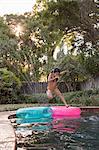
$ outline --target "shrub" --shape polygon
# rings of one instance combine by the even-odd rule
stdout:
[[[68,104],[73,105],[89,106],[95,105],[93,106],[99,106],[99,89],[95,90],[91,90],[83,91],[69,92],[68,92],[64,94],[65,96],[65,98]]]
[[[0,68],[0,104],[5,104],[16,103],[18,99],[19,95],[20,92],[19,92],[21,85],[21,83],[18,77],[16,77],[16,75],[10,71],[9,71],[5,68]]]
[[[41,94],[37,93],[39,94],[30,94],[32,95],[27,94],[21,95],[22,97],[21,96],[21,101],[24,103],[35,103],[33,104],[38,103],[40,103],[38,104],[43,103],[48,103],[48,100],[46,94],[41,93],[43,94],[39,93]]]

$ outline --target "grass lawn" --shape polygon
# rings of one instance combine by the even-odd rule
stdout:
[[[0,112],[7,111],[13,111],[19,109],[17,108],[30,107],[43,106],[48,106],[49,104],[37,104],[39,103],[35,104],[34,104],[30,103],[32,104],[4,104],[0,105]],[[56,104],[51,104],[49,105],[58,105]]]
[[[34,104],[4,104],[0,105],[0,112],[5,111],[11,111],[19,109],[17,108],[25,107],[34,106]]]

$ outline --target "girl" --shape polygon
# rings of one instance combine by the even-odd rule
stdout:
[[[57,86],[57,82],[60,76],[60,69],[59,68],[55,68],[55,69],[51,71],[51,72],[48,76],[47,80],[48,82],[47,91],[46,92],[49,99],[52,99],[53,98],[53,94],[54,94],[59,97],[60,97],[61,101],[64,103],[67,108],[68,106],[65,100],[63,95],[60,91]]]

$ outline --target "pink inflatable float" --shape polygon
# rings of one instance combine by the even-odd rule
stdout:
[[[79,116],[81,113],[81,111],[79,107],[68,107],[68,108],[65,106],[53,106],[51,107],[52,111],[52,117],[55,118],[57,116],[64,117],[68,117]]]

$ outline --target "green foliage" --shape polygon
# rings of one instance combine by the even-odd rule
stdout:
[[[20,95],[22,96],[21,101],[24,103],[31,103],[35,104],[36,103],[40,104],[43,103],[41,104],[48,103],[48,100],[46,94],[34,94],[30,95],[26,94],[24,95]]]
[[[59,98],[55,97],[54,99],[50,100],[48,100],[46,94],[34,94],[36,95],[32,94],[34,95],[20,95],[22,96],[21,99],[20,104],[5,104],[7,105],[2,104],[0,107],[0,111],[17,110],[18,108],[29,107],[41,106],[60,105],[64,105],[60,100]],[[67,103],[71,106],[80,106],[78,107],[87,106],[99,106],[99,89],[95,90],[82,91],[74,92],[70,92],[64,93],[64,96]]]
[[[83,91],[71,92],[63,93],[64,96],[66,101],[69,105],[76,106],[99,106],[99,89],[97,90],[93,90]],[[43,94],[39,93],[41,94],[24,95],[21,95],[21,99],[20,103],[22,104],[26,103],[24,104],[32,104],[45,105],[43,104],[52,105],[64,105],[61,101],[59,97],[55,97],[52,99],[48,99],[46,94],[45,93]]]
[[[87,76],[87,72],[83,65],[79,62],[78,57],[79,56],[70,55],[72,54],[68,54],[62,58],[56,61],[58,62],[56,63],[58,67],[59,67],[61,71],[66,71],[64,72],[66,73],[62,74],[61,79],[63,81],[66,83],[68,90],[69,91],[75,91],[76,89],[76,83],[83,81],[88,78]]]
[[[96,54],[94,54],[90,56],[87,57],[85,61],[85,65],[86,69],[90,75],[95,76],[98,74],[99,70],[99,53],[97,50]],[[91,65],[90,66],[90,64],[91,64]]]
[[[73,105],[88,106],[99,106],[99,89],[95,90],[93,90],[81,91],[73,92],[65,93],[65,98],[69,104]]]
[[[18,77],[14,76],[16,75],[10,71],[9,71],[5,68],[0,68],[0,103],[2,104],[17,103],[17,101],[19,97],[19,92],[21,85],[21,83]]]
[[[97,14],[98,6],[93,0],[88,1],[86,0],[61,0],[63,1],[57,0],[53,1],[45,0],[38,0],[31,13],[24,14],[19,16],[15,15],[6,15],[5,20],[2,18],[0,18],[0,63],[1,67],[5,67],[19,77],[23,81],[27,81],[30,85],[32,81],[39,81],[42,74],[45,75],[54,67],[52,66],[57,66],[57,62],[58,60],[58,66],[63,70],[67,70],[67,73],[63,77],[63,81],[69,82],[68,86],[70,90],[75,90],[74,83],[78,81],[84,80],[88,78],[88,75],[94,76],[98,73],[99,63],[99,51],[97,51],[98,47],[97,37],[98,23],[97,25],[98,12]],[[63,37],[68,35],[68,32],[71,36],[75,31],[84,38],[82,40],[73,36],[72,40],[70,42],[73,48],[72,47],[71,53],[68,49],[67,53],[70,54],[65,57],[64,53],[62,53],[61,58],[55,61],[53,58],[53,54],[56,47],[60,42]],[[21,24],[23,28],[23,34],[19,34],[19,37],[16,37],[13,33],[12,35],[11,26]],[[72,51],[77,50],[77,57],[72,57]],[[89,42],[91,46],[86,46]],[[42,59],[44,55],[47,59]],[[70,41],[69,37],[68,38]]]
[[[48,43],[45,44],[51,47],[48,50],[48,55],[51,54],[53,55],[53,50],[61,40],[63,36],[68,34],[69,33],[73,33],[73,31],[74,31],[84,38],[80,39],[75,37],[74,40],[74,44],[73,42],[71,43],[73,47],[71,50],[72,51],[76,50],[78,53],[78,58],[79,56],[79,55],[83,54],[84,59],[82,61],[82,65],[81,63],[79,59],[71,66],[70,67],[72,75],[73,76],[74,75],[73,79],[77,78],[83,80],[83,79],[87,79],[88,76],[86,77],[87,74],[91,76],[92,74],[96,75],[98,68],[99,65],[95,65],[96,61],[96,56],[95,52],[96,50],[98,54],[98,39],[98,31],[97,25],[98,13],[98,8],[97,3],[92,0],[88,1],[82,0],[83,1],[72,0],[74,1],[68,0],[58,1],[49,1],[46,0],[42,1],[38,1],[35,13],[37,14],[37,17],[42,25],[37,27],[41,30],[40,35],[41,33],[43,34],[42,38]],[[38,9],[41,4],[45,8],[40,11],[38,11]],[[57,34],[56,33],[57,31],[58,35],[56,39],[53,33]],[[90,63],[95,62],[91,67]],[[63,61],[65,56],[62,55]],[[70,63],[71,65],[71,61],[69,60],[68,64]],[[60,61],[58,58],[58,63],[60,63]],[[96,28],[94,28],[94,25],[96,25]],[[88,42],[90,44],[87,46]],[[71,79],[72,80],[71,76],[69,76]],[[52,42],[53,46],[51,44]],[[92,56],[91,57],[91,58],[88,57]],[[87,60],[87,61],[84,60],[88,59]],[[91,13],[94,12],[96,13]],[[54,67],[54,62],[53,65]]]
[[[0,62],[2,67],[7,66],[9,64],[9,60],[11,60],[11,54],[13,57],[14,52],[13,54],[13,50],[16,50],[18,45],[17,40],[14,34],[13,35],[9,27],[6,22],[5,22],[3,18],[0,18]],[[8,59],[8,63],[7,61]]]

